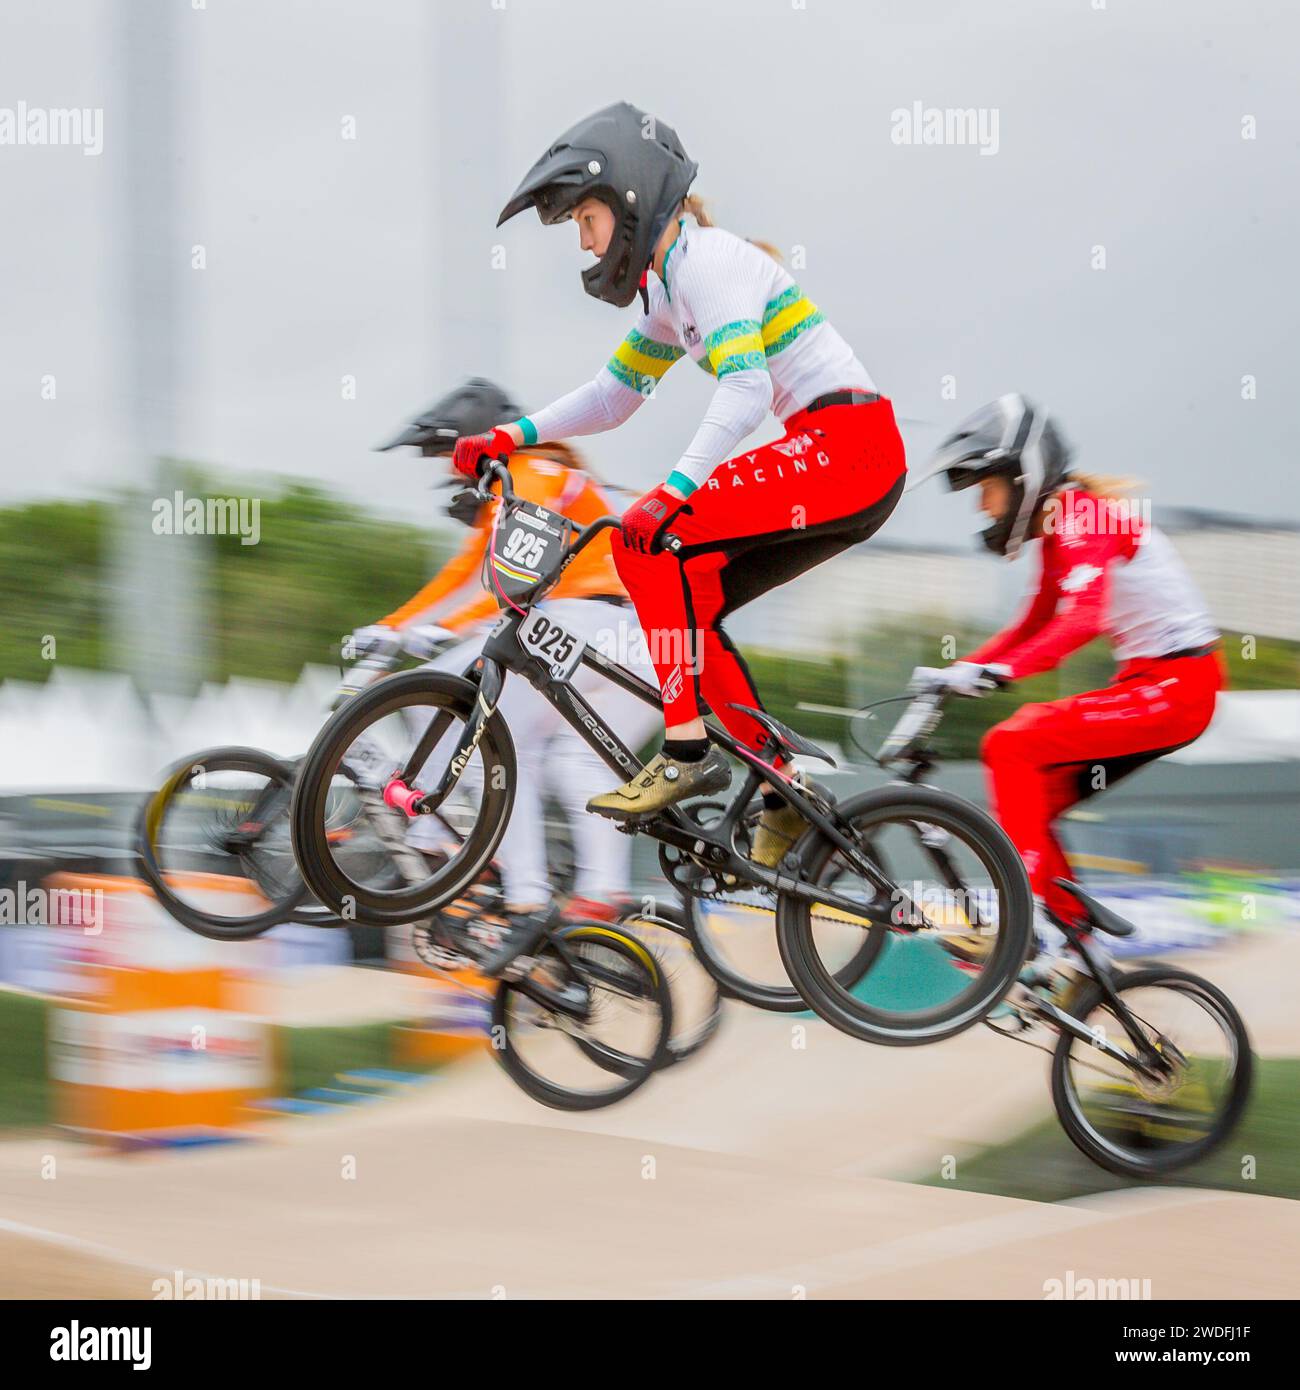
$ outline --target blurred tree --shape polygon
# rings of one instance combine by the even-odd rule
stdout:
[[[191,538],[213,549],[207,603],[209,680],[236,675],[292,682],[305,664],[331,664],[341,640],[351,629],[380,617],[415,592],[449,555],[454,538],[377,517],[318,488],[289,480],[274,497],[261,490],[259,544],[242,545],[238,534]],[[114,500],[36,502],[0,511],[0,677],[44,681],[55,663],[43,655],[43,638],[55,637],[57,661],[69,666],[123,671],[129,664],[112,650],[108,622],[113,579],[109,546]],[[775,650],[747,650],[744,656],[771,712],[812,737],[850,745],[844,714],[800,710],[801,703],[851,709],[901,692],[914,665],[939,664],[940,638],[951,634],[958,652],[975,645],[982,633],[952,630],[952,621],[920,615],[906,623],[890,622],[862,633],[842,652],[816,657]],[[983,733],[1023,701],[1051,699],[1108,683],[1114,668],[1104,641],[1079,650],[1061,668],[982,701],[954,701],[942,730],[942,745],[950,757],[975,757]],[[1300,689],[1300,644],[1260,638],[1251,654],[1238,634],[1224,636],[1233,689]],[[184,476],[186,496],[253,497],[248,488],[223,488],[197,471]],[[880,741],[900,706],[886,705],[875,723],[858,727],[868,747]]]
[[[111,503],[94,501],[32,502],[19,507],[0,509],[0,676],[44,682],[58,660],[74,667],[111,668],[108,625],[109,577],[107,572],[112,513]],[[54,640],[53,660],[50,656],[49,638]]]
[[[256,545],[243,545],[238,534],[189,537],[194,544],[211,546],[210,591],[202,605],[209,628],[209,666],[204,678],[218,680],[233,674],[276,680],[295,680],[305,663],[328,664],[337,659],[339,642],[353,628],[375,620],[415,592],[445,558],[451,545],[426,530],[381,519],[313,487],[291,482],[274,498],[260,492],[260,538]],[[110,547],[115,500],[39,502],[0,510],[0,676],[43,682],[56,664],[44,655],[42,639],[52,635],[58,664],[104,670],[127,670],[129,664],[110,642],[110,602],[113,582]],[[249,491],[201,484],[197,479],[185,485],[186,496],[250,497]]]

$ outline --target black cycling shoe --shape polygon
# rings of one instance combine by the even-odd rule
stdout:
[[[544,940],[548,932],[560,919],[560,913],[554,903],[529,913],[501,913],[494,925],[500,943],[489,948],[480,956],[479,965],[480,972],[490,978],[506,978],[527,972],[520,966]]]

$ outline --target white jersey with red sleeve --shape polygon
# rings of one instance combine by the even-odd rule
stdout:
[[[1134,506],[1122,500],[1100,498],[1075,487],[1057,495],[1045,516],[1039,585],[1022,617],[963,659],[979,664],[1004,666],[1012,680],[1051,670],[1075,650],[1105,633],[1117,662],[1159,657],[1212,645],[1220,637],[1201,596],[1170,540],[1161,532],[1143,521]]]

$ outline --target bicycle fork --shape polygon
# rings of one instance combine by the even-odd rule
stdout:
[[[434,716],[402,768],[391,777],[383,788],[383,798],[386,804],[412,817],[435,813],[455,788],[479,744],[487,723],[495,712],[504,683],[504,671],[497,662],[489,660],[484,662],[473,711],[466,723],[452,756],[434,788],[426,793],[410,786],[439,743],[453,716],[445,710]]]

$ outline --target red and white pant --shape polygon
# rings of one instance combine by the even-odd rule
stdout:
[[[1209,725],[1225,675],[1219,654],[1134,661],[1121,667],[1112,686],[1059,700],[1028,704],[986,734],[981,747],[994,813],[1023,857],[1034,893],[1059,915],[1071,921],[1079,914],[1076,902],[1053,883],[1056,878],[1074,878],[1052,824],[1066,809],[1110,786],[1144,764],[1195,740]]]
[[[757,722],[731,708],[734,703],[762,708],[746,665],[720,624],[735,609],[873,534],[890,515],[902,490],[905,471],[904,449],[889,400],[871,403],[835,405],[789,417],[783,438],[719,464],[668,529],[684,542],[679,552],[645,556],[627,549],[616,534],[612,546],[616,567],[635,605],[659,679],[667,726],[680,725],[711,709],[735,737],[757,751],[769,737]]]

